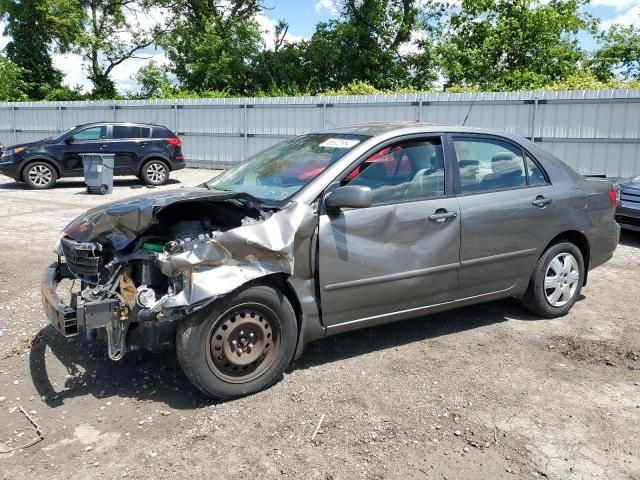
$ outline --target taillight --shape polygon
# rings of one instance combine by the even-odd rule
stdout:
[[[164,140],[171,145],[177,146],[181,146],[181,141],[179,138],[175,137],[171,138],[167,138]]]
[[[612,186],[608,193],[609,193],[609,197],[612,203],[616,207],[620,205],[620,190],[616,185],[612,185]]]

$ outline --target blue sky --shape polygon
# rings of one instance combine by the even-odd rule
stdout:
[[[290,24],[288,40],[293,41],[302,38],[309,38],[313,33],[316,23],[326,21],[335,16],[337,0],[264,0],[265,9],[258,19],[263,31],[263,36],[267,45],[273,45],[273,28],[277,20],[283,19]],[[586,10],[601,18],[603,27],[607,27],[613,23],[632,24],[640,27],[640,0],[591,0],[591,4]],[[157,62],[162,63],[166,62],[163,52],[159,50],[149,49],[143,53],[144,59],[131,60],[123,63],[113,71],[113,77],[117,84],[118,89],[122,92],[135,90],[137,87],[132,77],[138,69],[152,59]],[[81,58],[74,55],[54,55],[55,65],[65,73],[65,82],[69,85],[83,85],[86,90],[91,87],[81,66]],[[597,43],[587,35],[581,35],[580,40],[584,48],[591,50],[596,49]],[[153,15],[147,21],[154,22]],[[460,0],[449,0],[451,4]],[[4,45],[0,40],[0,48]]]

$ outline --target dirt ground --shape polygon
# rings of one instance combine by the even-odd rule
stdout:
[[[54,259],[52,249],[62,226],[82,211],[109,198],[85,195],[82,182],[65,181],[52,191],[31,191],[0,176],[0,452],[28,442],[37,435],[20,407],[41,427],[45,438],[34,446],[0,455],[0,478],[99,479],[227,478],[353,479],[358,478],[510,479],[521,478],[586,479],[640,479],[640,234],[624,233],[613,261],[592,272],[581,299],[564,319],[542,320],[525,313],[515,301],[502,301],[346,334],[313,343],[273,389],[237,401],[211,403],[191,388],[172,355],[131,354],[118,364],[107,359],[103,347],[86,345],[81,339],[65,340],[47,327],[40,300],[39,281],[44,267]],[[212,176],[211,171],[185,170],[175,173],[172,187],[196,184]],[[142,193],[133,179],[117,180],[113,199]],[[324,419],[314,440],[310,440],[323,414]]]

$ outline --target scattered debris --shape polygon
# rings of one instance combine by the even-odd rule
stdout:
[[[20,406],[18,410],[25,415],[25,416],[29,421],[35,428],[38,436],[34,438],[30,441],[20,446],[15,447],[8,449],[4,449],[0,450],[0,454],[4,454],[30,447],[34,445],[39,442],[45,438],[44,433],[42,429],[36,421]]]
[[[322,414],[322,415],[312,436],[311,439],[313,441],[318,433],[324,420],[325,416],[325,414]]]

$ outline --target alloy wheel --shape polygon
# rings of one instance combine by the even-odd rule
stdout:
[[[157,162],[151,162],[146,168],[146,176],[152,183],[157,184],[164,182],[167,174],[167,170],[164,164]]]
[[[549,304],[554,307],[561,307],[568,303],[575,295],[580,277],[578,263],[574,256],[568,252],[563,252],[554,257],[547,268],[544,281],[545,296]]]
[[[37,164],[30,168],[28,172],[28,177],[30,181],[33,185],[43,187],[51,183],[53,179],[53,173],[51,169],[45,165],[41,164]]]

